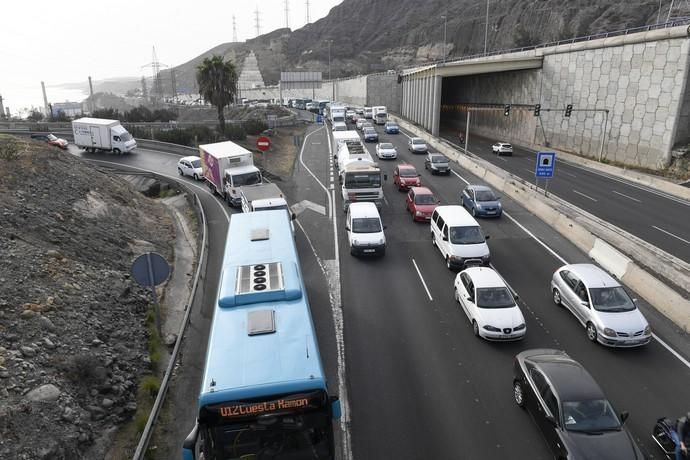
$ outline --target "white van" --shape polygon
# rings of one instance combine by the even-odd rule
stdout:
[[[462,206],[457,205],[437,206],[431,216],[430,227],[432,244],[438,247],[449,269],[461,269],[469,265],[488,265],[490,261],[490,252],[486,241],[490,236],[484,236],[478,223]]]
[[[332,131],[347,131],[347,126],[345,122],[341,121],[336,121],[332,123]]]
[[[351,255],[385,255],[386,245],[384,230],[377,207],[374,202],[356,202],[350,204],[348,208],[346,222],[346,227]]]

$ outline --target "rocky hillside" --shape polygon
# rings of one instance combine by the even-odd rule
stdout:
[[[118,428],[131,421],[136,412],[141,379],[152,371],[146,315],[150,296],[129,277],[130,266],[136,255],[153,249],[170,259],[174,228],[169,214],[163,207],[137,193],[124,182],[103,173],[78,158],[45,144],[0,136],[0,255],[0,401],[0,459],[103,459]]]
[[[214,48],[175,69],[178,88],[194,88],[194,69],[207,55],[222,54],[240,65],[250,49],[255,52],[266,85],[278,82],[280,70],[322,70],[326,78],[328,67],[328,40],[333,40],[331,47],[332,74],[334,78],[387,70],[420,64],[442,58],[444,46],[444,21],[441,16],[446,15],[447,54],[449,58],[484,52],[486,2],[475,0],[345,0],[322,19],[295,31],[280,29],[242,43],[227,43]],[[658,0],[607,1],[603,0],[490,0],[488,46],[489,50],[508,49],[580,36],[656,23],[659,7]],[[676,1],[672,17],[690,16],[690,4]],[[168,70],[162,72],[167,92],[171,90]],[[666,18],[669,2],[664,0],[660,17],[662,21]]]

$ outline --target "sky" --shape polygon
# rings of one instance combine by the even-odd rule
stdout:
[[[56,88],[52,85],[84,81],[86,91],[89,76],[96,80],[118,77],[151,75],[151,68],[141,68],[152,61],[152,49],[154,45],[159,62],[172,66],[181,64],[216,46],[233,40],[232,16],[235,15],[238,41],[256,37],[255,11],[258,6],[261,34],[285,27],[285,0],[195,0],[191,1],[167,0],[119,0],[110,2],[87,0],[1,0],[0,10],[0,92],[5,107],[10,107],[14,116],[19,109],[31,106],[42,107],[41,80],[46,84],[49,102],[73,101],[81,96],[79,92]],[[289,26],[293,31],[306,24],[306,0],[289,0]],[[309,0],[309,8],[311,23],[326,16],[331,8],[344,0]]]

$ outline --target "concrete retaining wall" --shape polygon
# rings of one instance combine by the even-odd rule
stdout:
[[[454,160],[462,167],[503,193],[520,203],[531,212],[549,225],[608,270],[616,275],[627,285],[663,314],[685,331],[690,331],[690,301],[660,280],[639,266],[638,263],[645,265],[654,260],[654,267],[659,269],[660,275],[680,286],[690,286],[690,271],[685,263],[669,255],[665,256],[666,260],[659,259],[663,254],[641,244],[637,238],[598,219],[565,202],[545,197],[519,178],[483,160],[464,154],[460,154],[448,144],[432,136],[413,125],[397,117],[393,117],[404,128],[427,140],[430,145]]]

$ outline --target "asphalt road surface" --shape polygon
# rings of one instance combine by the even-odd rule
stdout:
[[[671,196],[659,191],[598,172],[557,158],[554,177],[549,181],[548,188],[549,192],[675,256],[690,264],[690,202]],[[470,133],[468,147],[471,152],[507,171],[529,182],[534,183],[535,176],[536,152],[513,145],[513,156],[498,156],[492,152],[491,145],[501,139],[489,139]],[[459,144],[457,133],[443,132],[443,137],[452,142]],[[540,180],[540,187],[544,187],[544,180]]]

